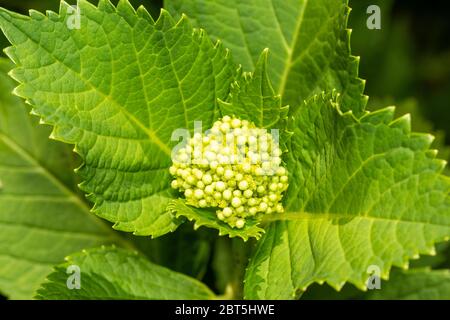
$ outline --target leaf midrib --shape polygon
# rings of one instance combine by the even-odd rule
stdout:
[[[357,219],[378,220],[399,223],[407,223],[422,224],[441,227],[445,227],[450,228],[450,224],[441,224],[428,221],[423,221],[407,220],[398,218],[394,218],[371,216],[368,215],[339,213],[310,212],[302,211],[303,212],[295,211],[291,211],[283,213],[267,215],[261,220],[265,222],[284,221],[299,221],[328,220],[337,220]]]
[[[292,66],[293,60],[293,56],[298,39],[298,35],[299,35],[302,24],[304,20],[304,15],[306,8],[308,4],[308,0],[305,0],[303,7],[299,13],[293,36],[291,45],[287,53],[288,54],[287,61],[285,67],[281,76],[281,81],[278,92],[283,97],[287,83],[287,79]]]

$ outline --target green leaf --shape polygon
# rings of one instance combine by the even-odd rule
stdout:
[[[265,48],[270,48],[271,54],[269,74],[276,92],[282,95],[283,103],[290,105],[293,112],[306,99],[320,92],[336,89],[341,92],[343,111],[352,110],[359,115],[363,111],[367,100],[363,95],[364,81],[358,78],[358,59],[350,54],[350,31],[346,28],[349,11],[346,0],[251,0],[247,1],[227,0],[166,0],[165,5],[169,11],[180,15],[184,13],[194,20],[197,27],[205,28],[214,39],[221,39],[226,47],[231,48],[236,62],[243,64],[244,70],[251,71],[255,68],[260,52]]]
[[[281,100],[281,96],[276,94],[273,89],[267,71],[267,66],[268,50],[264,50],[259,59],[254,72],[245,72],[232,84],[230,94],[226,102],[220,101],[219,105],[222,115],[234,115],[242,119],[248,120],[254,123],[258,128],[271,128],[284,129],[289,107],[282,107]]]
[[[178,199],[170,201],[167,209],[178,217],[185,217],[190,221],[194,221],[194,229],[198,229],[202,226],[217,229],[220,236],[228,235],[230,238],[234,237],[238,237],[246,241],[252,237],[259,239],[264,231],[265,230],[258,226],[259,221],[252,219],[247,219],[245,226],[241,229],[231,227],[230,225],[222,221],[218,220],[214,209],[210,209],[197,208],[186,204],[183,199]]]
[[[450,270],[411,269],[413,270],[397,270],[393,272],[388,282],[381,284],[381,290],[374,290],[367,295],[367,299],[400,300],[450,300]]]
[[[0,58],[0,273],[0,292],[11,299],[29,299],[55,264],[61,262],[67,254],[86,248],[111,243],[128,245],[105,224],[89,212],[89,208],[80,198],[75,190],[74,167],[74,155],[68,146],[48,139],[50,132],[49,128],[38,124],[38,119],[27,114],[27,107],[20,99],[10,94],[14,86],[13,82],[6,74],[12,66],[5,60]]]
[[[47,12],[47,16],[32,10],[29,18],[0,8],[0,26],[12,44],[6,53],[17,65],[11,76],[21,83],[14,92],[26,99],[45,122],[55,126],[51,137],[73,144],[85,162],[79,172],[83,180],[81,187],[95,204],[94,212],[99,216],[115,223],[114,228],[140,235],[159,236],[176,229],[180,221],[166,210],[168,202],[177,195],[170,187],[169,167],[171,163],[172,133],[177,128],[193,128],[193,121],[202,121],[205,127],[209,127],[218,114],[217,99],[226,99],[236,69],[228,53],[219,43],[214,46],[203,31],[194,31],[184,16],[176,23],[165,10],[155,23],[142,6],[136,12],[127,1],[120,1],[116,9],[106,0],[99,1],[98,8],[83,0],[79,2],[80,29],[68,29],[68,21],[72,21],[74,14],[63,1],[59,13]]]
[[[382,277],[386,278],[392,265],[406,267],[410,258],[417,258],[419,254],[433,254],[435,242],[447,240],[450,234],[450,179],[440,174],[445,166],[445,161],[435,159],[436,152],[428,149],[433,139],[431,135],[411,133],[409,116],[393,120],[394,107],[367,114],[358,120],[351,112],[342,114],[337,104],[335,95],[323,94],[310,99],[293,115],[294,119],[291,124],[293,131],[287,161],[290,174],[290,184],[285,200],[286,213],[272,218],[285,221],[276,221],[269,226],[264,237],[259,241],[246,275],[245,297],[250,298],[295,298],[313,282],[326,282],[337,290],[347,281],[364,290],[369,266],[376,265],[380,268]]]
[[[43,283],[37,294],[37,299],[79,299],[83,300],[94,299],[188,299],[211,299],[215,297],[212,291],[199,281],[184,275],[154,264],[137,254],[129,251],[107,247],[102,247],[81,252],[68,257],[66,262],[55,267],[54,271],[49,275],[47,281]],[[67,268],[73,265],[78,266],[80,271],[80,289],[68,289],[67,284],[68,279]]]

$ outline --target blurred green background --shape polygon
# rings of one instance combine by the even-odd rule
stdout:
[[[367,80],[365,93],[370,97],[368,106],[371,110],[392,105],[397,106],[397,117],[407,113],[412,113],[413,131],[430,132],[437,136],[433,146],[440,150],[439,157],[450,161],[450,21],[446,3],[442,1],[425,2],[417,0],[404,1],[398,0],[349,0],[352,10],[349,21],[349,27],[353,29],[351,40],[353,55],[361,56],[360,67],[360,77]],[[0,6],[26,14],[29,9],[58,11],[59,0],[0,0]],[[425,257],[413,263],[413,266],[432,265],[436,268],[450,268],[450,248],[445,243],[436,248],[440,254],[435,257]],[[357,297],[360,293],[350,286],[345,287],[343,293],[339,296],[332,290],[315,285],[303,298],[340,298]],[[365,26],[368,16],[366,12],[368,5],[378,5],[381,9],[381,30],[370,30]],[[136,7],[142,3],[156,18],[162,5],[162,0],[129,0]],[[3,49],[9,43],[0,33],[0,45]],[[67,3],[75,3],[75,0],[71,0]]]

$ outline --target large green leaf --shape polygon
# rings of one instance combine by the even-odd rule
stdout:
[[[247,298],[295,298],[313,282],[326,282],[338,290],[347,280],[363,290],[368,277],[367,270],[373,264],[380,268],[382,277],[386,278],[392,265],[405,267],[409,258],[417,258],[419,254],[430,254],[434,252],[434,243],[448,238],[450,234],[450,179],[440,174],[445,166],[445,161],[435,159],[436,152],[428,149],[432,139],[431,135],[411,133],[409,116],[393,120],[393,107],[367,114],[360,119],[356,119],[351,112],[341,114],[334,95],[319,95],[308,101],[295,113],[292,125],[293,134],[287,159],[290,175],[290,183],[285,202],[287,213],[273,218],[285,220],[272,223],[258,245],[247,271],[245,293]]]
[[[282,94],[283,104],[290,104],[292,112],[306,99],[319,92],[336,89],[341,93],[344,111],[350,109],[357,113],[363,112],[367,99],[363,96],[364,83],[358,76],[358,59],[350,54],[350,31],[346,29],[349,11],[346,0],[249,0],[245,1],[231,0],[166,0],[165,5],[170,12],[177,13],[180,17],[183,12],[196,21],[196,27],[205,28],[213,38],[222,40],[225,46],[231,49],[237,63],[241,63],[246,71],[252,71],[257,63],[261,51],[265,48],[269,48],[271,53],[269,74],[277,93]]]
[[[88,206],[83,202],[75,190],[74,170],[74,155],[68,145],[48,140],[49,128],[39,125],[36,117],[32,118],[28,113],[25,104],[18,98],[10,94],[14,87],[13,81],[6,74],[10,69],[11,65],[1,58],[0,63],[0,292],[12,299],[21,299],[30,298],[54,265],[61,262],[66,255],[84,248],[110,243],[124,243],[106,224],[89,212]]]
[[[400,300],[398,299],[413,300],[450,300],[450,270],[446,269],[447,270],[411,269],[413,270],[397,270],[393,272],[388,282],[382,282],[380,290],[375,290],[366,296],[367,299]]]
[[[48,12],[46,16],[31,10],[29,18],[0,8],[0,26],[12,44],[6,53],[18,65],[11,75],[21,83],[14,92],[34,106],[34,112],[40,115],[45,122],[54,125],[53,138],[77,145],[75,149],[85,162],[80,171],[83,181],[81,187],[95,204],[94,212],[101,217],[113,222],[116,229],[142,235],[158,236],[174,230],[180,222],[166,207],[170,199],[176,196],[170,185],[169,167],[171,163],[172,132],[179,128],[193,128],[194,121],[201,121],[207,129],[218,114],[217,99],[224,99],[228,96],[230,84],[236,71],[227,52],[220,44],[213,45],[203,31],[194,31],[184,16],[177,23],[163,10],[156,24],[142,6],[136,11],[124,0],[114,7],[106,0],[99,1],[98,8],[83,0],[78,2],[80,15],[80,29],[69,29],[67,22],[72,21],[74,14],[67,4],[62,2],[59,14]]]
[[[49,275],[47,280],[38,291],[37,298],[42,299],[171,299],[211,299],[215,297],[212,291],[199,281],[184,275],[154,264],[136,253],[119,249],[102,247],[81,252],[68,257],[65,263],[57,266],[53,272]],[[66,272],[69,266],[78,266],[80,271],[80,288],[70,290],[67,286],[68,276]]]

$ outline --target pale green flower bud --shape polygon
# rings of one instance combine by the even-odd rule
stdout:
[[[195,198],[199,199],[203,198],[204,194],[203,190],[199,189],[195,189],[194,194]]]
[[[203,174],[202,180],[205,185],[207,185],[211,184],[213,180],[211,175],[209,174],[205,174],[204,176]]]
[[[240,198],[236,197],[234,197],[231,202],[232,206],[236,208],[240,206],[242,202]]]
[[[216,208],[217,219],[225,222],[234,228],[244,228],[246,216],[256,220],[259,215],[268,214],[274,212],[283,213],[284,209],[281,203],[283,192],[288,188],[288,177],[286,169],[281,166],[281,151],[275,143],[271,134],[264,129],[259,129],[252,123],[225,115],[222,120],[216,121],[207,134],[195,133],[193,138],[188,141],[186,147],[179,150],[169,171],[174,178],[170,186],[183,192],[188,204],[194,206],[202,208]]]
[[[227,189],[223,191],[223,199],[228,200],[230,200],[232,197],[232,193],[231,189]]]
[[[210,195],[214,193],[214,187],[211,185],[207,185],[204,190],[205,193]]]
[[[218,181],[215,186],[216,190],[220,191],[224,191],[226,187],[225,183],[222,181]]]
[[[268,206],[266,202],[262,202],[259,204],[259,208],[261,212],[265,212],[267,210]]]
[[[231,216],[233,212],[231,208],[227,207],[225,207],[222,211],[222,212],[225,217],[229,217]]]
[[[251,190],[245,190],[244,193],[243,193],[246,198],[251,198],[253,194],[253,191]]]
[[[191,198],[193,195],[193,190],[191,189],[186,189],[184,193],[185,197],[187,198]]]
[[[239,182],[238,186],[240,190],[246,190],[248,187],[248,182],[245,180],[243,180]]]

